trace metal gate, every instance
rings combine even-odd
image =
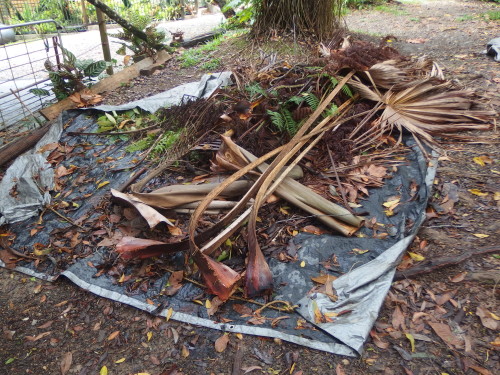
[[[17,35],[18,42],[0,45],[0,131],[4,130],[27,119],[27,124],[33,123],[35,113],[47,103],[55,99],[53,95],[42,97],[33,94],[30,90],[35,88],[48,89],[49,79],[48,73],[44,66],[44,62],[48,59],[55,64],[59,61],[57,44],[63,45],[59,32],[54,37],[40,36],[34,40],[25,35]],[[38,25],[51,23],[57,25],[54,20],[45,20],[14,25],[0,27],[0,33],[4,30],[24,28]]]

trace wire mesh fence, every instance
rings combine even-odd
[[[7,25],[23,23],[47,19],[53,19],[70,31],[81,28],[86,25],[97,23],[96,11],[92,5],[84,0],[0,0],[0,23]],[[146,16],[153,21],[178,19],[184,14],[194,13],[201,6],[206,4],[206,0],[101,0],[107,5],[127,20],[131,16]],[[55,32],[54,25],[45,24],[30,28],[39,33]],[[17,31],[29,33],[30,29]]]
[[[56,46],[62,44],[61,36],[57,33],[55,36],[32,39],[25,35],[16,37],[18,42],[0,45],[0,130],[5,130],[25,119],[33,120],[33,115],[45,104],[53,100],[53,95],[43,98],[33,94],[31,90],[35,88],[42,89],[49,89],[49,77],[43,63],[48,59],[56,64],[60,61],[59,51]],[[7,30],[15,30],[19,28],[51,23],[56,24],[52,19],[17,25],[0,27],[0,41]]]

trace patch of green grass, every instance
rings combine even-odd
[[[491,20],[500,20],[500,11],[492,11],[485,13],[483,16],[488,19]]]
[[[212,58],[201,65],[200,68],[207,71],[212,71],[217,70],[220,66],[221,68],[222,63],[220,58]]]
[[[472,20],[474,17],[471,15],[468,14],[461,16],[457,18],[456,19],[456,20],[461,22],[466,21]]]
[[[378,37],[376,38],[384,37],[385,35],[381,33],[369,32],[363,31],[365,30],[357,29],[353,29],[351,30],[353,33],[365,35],[373,37]]]
[[[201,68],[207,70],[213,70],[221,65],[221,60],[211,57],[213,53],[218,49],[222,42],[243,35],[246,31],[242,32],[242,30],[238,29],[219,36],[208,42],[198,47],[186,50],[178,59],[182,68],[186,68],[201,65]]]
[[[202,57],[201,53],[195,49],[190,49],[192,50],[187,50],[180,56],[178,58],[182,68],[186,68],[198,65],[201,61]]]
[[[409,19],[411,20],[409,21],[417,22],[421,22],[421,19],[418,17],[413,17]]]
[[[409,14],[407,11],[399,9],[385,5],[378,5],[373,8],[373,9],[380,12],[389,13],[391,14],[400,16],[401,15],[407,15]]]

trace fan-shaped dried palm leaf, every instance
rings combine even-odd
[[[363,97],[369,100],[383,103],[383,111],[378,121],[376,121],[381,134],[396,128],[400,131],[405,129],[430,146],[437,146],[432,136],[450,132],[456,132],[466,130],[486,130],[490,128],[489,122],[494,112],[474,108],[477,106],[477,97],[473,91],[453,89],[453,85],[449,82],[443,83],[439,80],[430,78],[429,79],[414,81],[406,89],[399,91],[390,89],[381,94],[376,87],[370,87],[356,80],[350,83],[359,93]]]

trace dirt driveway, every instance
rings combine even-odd
[[[213,345],[222,333],[155,317],[127,306],[96,297],[63,280],[50,284],[2,269],[0,273],[0,324],[2,331],[0,342],[0,374],[59,374],[61,366],[69,366],[69,374],[239,374],[246,372],[253,374],[386,374],[499,374],[499,287],[500,260],[497,252],[481,256],[474,256],[458,265],[447,267],[429,274],[394,282],[363,355],[359,358],[344,358],[261,337],[230,335],[228,347],[220,354]],[[407,2],[349,13],[347,23],[352,31],[368,34],[373,38],[387,37],[396,48],[409,55],[428,54],[440,63],[446,75],[467,87],[479,89],[497,111],[500,106],[500,65],[480,54],[487,40],[499,36],[500,22],[488,19],[488,12],[500,10],[495,4],[479,1],[436,1]],[[431,213],[447,207],[446,213],[430,215],[410,250],[430,259],[489,248],[500,245],[500,218],[498,194],[500,190],[500,157],[498,132],[490,132],[475,143],[455,143],[447,146],[447,153],[440,161]],[[183,69],[174,63],[151,78],[142,78],[110,95],[108,100],[117,102],[124,98],[152,95],[159,86],[163,88],[177,84],[179,76],[195,77],[202,73],[194,68]],[[236,47],[224,55],[228,57],[224,62],[229,66],[240,49]],[[450,189],[457,194],[450,205]]]

